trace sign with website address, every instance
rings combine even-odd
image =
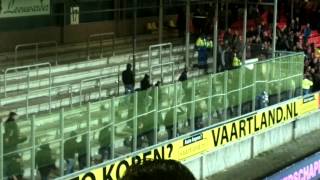
[[[49,15],[50,13],[50,0],[0,0],[0,18],[17,17],[28,16],[45,15]]]
[[[228,144],[239,141],[245,138],[251,137],[257,134],[293,121],[298,117],[300,117],[319,108],[318,104],[319,98],[318,94],[312,94],[301,98],[295,99],[288,102],[252,113],[235,120],[219,126],[217,126],[199,133],[193,134],[184,138],[159,146],[153,149],[150,149],[135,155],[126,157],[121,160],[105,166],[92,169],[83,174],[72,178],[67,178],[70,180],[113,180],[120,179],[128,167],[133,164],[138,164],[150,159],[172,159],[182,161],[196,156],[202,153],[213,151]]]

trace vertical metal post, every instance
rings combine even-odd
[[[154,127],[153,125],[154,131],[154,144],[157,144],[158,142],[158,138],[157,133],[159,128],[158,125],[159,124],[158,121],[158,113],[159,115],[158,111],[159,111],[158,105],[159,91],[159,87],[156,87],[154,93]]]
[[[33,115],[31,119],[31,141],[32,147],[31,152],[32,150],[31,155],[31,179],[33,180],[35,179],[36,165],[35,160],[36,156],[35,158],[36,151],[35,134],[35,115]]]
[[[227,100],[228,94],[228,71],[225,71],[224,74],[224,98],[223,96],[224,100],[223,98],[224,108],[224,118],[222,119],[227,120],[227,116],[228,104],[228,98]]]
[[[51,114],[52,103],[52,99],[51,94],[52,90],[51,92],[52,84],[52,73],[51,64],[49,64],[49,84],[48,82],[49,86],[49,111]]]
[[[28,71],[27,80],[27,92],[29,95],[30,87],[30,67],[28,67]]]
[[[0,121],[0,179],[5,179],[3,178],[4,176],[4,171],[3,173],[4,166],[3,164],[4,160],[3,145],[3,136],[4,130],[3,121]]]
[[[27,93],[26,98],[26,117],[28,120],[29,114],[29,93]]]
[[[87,166],[90,167],[90,163],[91,159],[90,160],[91,154],[91,103],[89,102],[87,106],[87,111],[88,115],[87,120],[87,137],[86,150],[87,154],[86,158]]]
[[[103,38],[101,37],[99,37],[100,53],[100,58],[103,58],[103,44],[102,41],[103,43]]]
[[[218,0],[215,0],[215,8],[214,25],[214,30],[213,34],[214,38],[213,43],[213,73],[216,73],[217,71],[217,59],[218,43],[218,23],[219,15],[218,13],[219,9],[219,5]]]
[[[6,86],[7,88],[7,70],[5,70],[4,77],[4,97],[8,96],[7,95],[6,88],[7,90]]]
[[[190,49],[190,0],[186,0],[186,32],[185,37],[186,35],[185,43],[186,53],[185,57],[186,63],[186,67],[187,69],[190,65],[190,61],[189,59],[190,55],[190,51],[189,53]]]
[[[212,90],[213,86],[213,75],[209,75],[208,77],[209,83],[208,100],[208,112],[209,118],[208,116],[209,120],[208,118],[209,122],[209,125],[212,125],[213,124],[212,119],[212,104],[213,88]]]
[[[225,30],[227,30],[229,25],[228,19],[229,5],[229,0],[225,0],[226,5],[225,14]]]
[[[294,20],[294,0],[291,0],[291,6],[290,15],[291,19],[290,22],[293,18]]]
[[[111,158],[114,159],[115,155],[115,102],[114,104],[115,99],[116,98],[112,97],[111,102],[111,124],[112,122],[111,127]]]
[[[149,75],[151,75],[151,62],[152,50],[152,46],[149,46],[148,59]]]
[[[63,176],[64,174],[64,108],[61,108],[60,115],[60,131],[61,135],[60,144],[60,164],[59,162],[60,170],[60,176]]]
[[[248,10],[248,0],[245,0],[244,14],[243,17],[244,18],[243,25],[243,46],[242,44],[243,48],[242,61],[244,63],[246,59],[247,41],[247,20],[248,16],[247,18]]]
[[[133,19],[133,29],[134,27],[133,34],[133,73],[135,77],[136,67],[136,57],[137,41],[137,0],[134,0],[134,4]]]
[[[79,99],[80,103],[80,107],[82,104],[82,80],[80,83],[80,90],[79,95],[80,95]]]
[[[35,46],[35,57],[36,63],[34,60],[33,62],[34,64],[38,63],[38,59],[39,59],[38,55],[39,51],[39,43],[36,43]]]
[[[281,68],[282,70],[281,66],[282,68],[282,59],[280,58],[276,60],[275,63],[278,64],[279,68],[279,78],[277,84],[278,82],[277,88],[278,86],[278,103],[282,102],[281,101],[281,93],[282,93],[281,91],[282,87],[281,89],[282,83],[282,76],[281,72],[282,74]]]
[[[102,81],[101,83],[102,80],[100,76],[99,81],[99,101],[101,101],[101,97],[102,99],[101,95],[102,97]]]
[[[239,78],[240,76],[239,81],[239,88],[238,101],[239,105],[238,103],[238,116],[241,116],[242,112],[242,105],[243,101],[242,103],[243,87],[243,81],[244,75],[243,77],[244,72],[243,72],[245,67],[243,66],[241,66],[239,70],[240,75]]]
[[[195,92],[196,88],[195,87],[196,83],[194,77],[192,80],[192,100],[191,111],[191,115],[190,119],[191,117],[190,123],[191,121],[191,131],[194,131],[195,129],[195,105],[196,99],[195,95],[196,97]]]
[[[164,9],[163,4],[164,6],[163,1],[164,0],[159,0],[159,44],[161,44],[163,39],[163,7]]]
[[[137,123],[138,109],[138,92],[135,92],[134,97],[134,112],[133,127],[133,151],[134,153],[137,149],[137,125],[138,127]]]
[[[254,70],[253,79],[253,89],[252,93],[253,91],[252,96],[252,111],[253,113],[256,109],[256,97],[257,97],[256,93],[257,83],[256,84],[257,78],[257,65],[259,64],[255,64],[254,67],[253,72]]]
[[[173,138],[177,137],[178,128],[177,123],[178,125],[177,109],[177,102],[178,104],[177,99],[178,94],[177,87],[177,83],[175,83],[174,86],[174,104],[172,108],[174,108],[173,113],[174,111],[173,116]]]
[[[277,34],[276,36],[277,25],[277,21],[278,5],[278,0],[274,0],[274,12],[273,16],[274,14],[273,19],[274,17],[273,22],[273,33],[272,48],[272,55],[273,59],[275,56],[276,48]]]

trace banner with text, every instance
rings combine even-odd
[[[161,146],[127,158],[117,162],[104,166],[106,167],[97,168],[79,176],[70,179],[75,180],[110,180],[119,179],[124,173],[127,168],[132,164],[141,163],[148,159],[174,159],[180,161],[182,161],[200,154],[206,152],[214,151],[215,149],[220,148],[232,142],[236,142],[244,138],[253,136],[256,134],[292,121],[296,118],[310,112],[317,110],[318,106],[319,96],[318,95],[312,95],[290,101],[284,104],[276,106],[256,112],[250,114],[241,118],[199,133],[194,134],[178,140],[162,145]]]
[[[17,17],[26,16],[45,15],[49,15],[50,13],[50,0],[0,0],[0,18]]]

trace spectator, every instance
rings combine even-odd
[[[67,166],[67,169],[66,174],[69,174],[74,172],[75,162],[75,154],[76,154],[78,149],[77,148],[78,143],[76,142],[77,136],[76,138],[77,133],[73,131],[72,131],[70,135],[70,139],[66,140],[64,144],[64,158],[66,162]]]
[[[153,86],[151,85],[150,80],[150,76],[147,74],[145,74],[144,78],[141,80],[140,85],[140,90],[143,91],[148,89]]]
[[[21,180],[25,179],[23,177],[24,172],[23,169],[23,163],[22,159],[18,154],[14,153],[15,154],[11,154],[4,157],[4,176],[7,177],[7,180]]]
[[[122,72],[122,79],[125,89],[125,94],[132,93],[134,90],[134,85],[135,81],[134,78],[134,74],[132,70],[132,66],[131,64],[127,64],[127,66],[126,70]]]
[[[103,161],[110,159],[111,159],[111,128],[110,126],[106,126],[108,124],[103,125],[105,126],[100,132],[99,137],[99,143],[100,147],[98,151],[101,156]]]
[[[77,146],[78,152],[77,150],[78,155],[78,159],[79,169],[81,170],[85,168],[86,166],[87,168],[87,151],[86,147],[87,149],[86,143],[87,145],[87,136],[89,135],[84,135],[86,134],[82,135],[81,140],[78,144]]]
[[[48,180],[51,170],[52,170],[56,169],[55,165],[55,161],[52,157],[52,151],[50,148],[49,144],[45,144],[40,146],[40,150],[37,151],[35,161],[42,180]]]
[[[238,58],[236,53],[234,53],[232,64],[232,66],[234,69],[239,68],[240,68],[242,64],[240,59]]]
[[[198,52],[198,65],[195,65],[200,69],[204,69],[207,74],[208,71],[208,61],[207,63],[208,57],[208,49],[213,47],[213,42],[207,39],[207,37],[203,34],[197,39],[196,44],[196,48]]]
[[[309,79],[311,79],[309,75],[305,75],[302,83],[303,95],[308,95],[310,93],[310,89],[313,85],[313,82]]]
[[[174,115],[174,108],[172,108],[166,113],[164,122],[168,135],[168,139],[171,139],[175,137],[173,137],[173,133],[174,121],[173,123]]]
[[[299,33],[301,30],[300,18],[298,17],[296,17],[295,24],[294,32],[297,33]]]
[[[188,168],[183,165],[179,162],[172,160],[150,160],[146,161],[141,164],[135,164],[130,167],[126,170],[125,175],[120,179],[123,180],[143,180],[141,179],[148,180],[181,180],[195,180],[195,178]]]
[[[4,126],[5,131],[4,136],[4,153],[7,153],[12,152],[17,150],[17,148],[18,144],[23,142],[27,140],[27,138],[26,137],[22,137],[20,136],[20,132],[17,124],[16,121],[18,117],[18,115],[14,112],[10,112],[8,118],[5,123]]]
[[[187,80],[188,78],[188,72],[187,68],[184,68],[183,72],[180,74],[178,81],[182,82]]]
[[[256,109],[261,109],[269,106],[269,96],[267,92],[265,91],[263,91],[262,94],[257,97],[257,105]]]
[[[306,45],[311,34],[311,30],[309,22],[304,30],[304,37],[303,35],[304,41],[304,45]]]
[[[148,114],[138,117],[138,130],[137,128],[138,134],[137,141],[137,146],[139,149],[142,148],[150,146],[154,144],[154,128],[153,113],[148,113]]]

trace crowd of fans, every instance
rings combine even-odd
[[[304,68],[304,79],[302,85],[304,94],[320,90],[320,53],[315,44],[309,43],[309,39],[313,31],[318,31],[318,26],[317,21],[306,22],[302,23],[298,17],[288,21],[284,26],[278,26],[276,33],[277,40],[276,49],[279,51],[293,51],[305,53]],[[218,56],[217,67],[219,72],[236,68],[241,65],[241,60],[244,48],[240,31],[236,29],[228,28],[225,32],[221,33],[222,37],[218,45]],[[265,21],[257,21],[256,26],[250,26],[247,32],[246,53],[246,59],[259,57],[260,58],[268,58],[272,57],[272,51],[271,47],[272,41],[272,23],[270,19]],[[86,136],[82,136],[80,142],[76,141],[77,135],[74,131],[68,140],[64,143],[64,158],[66,162],[66,173],[68,174],[74,171],[77,157],[79,169],[85,168],[87,155],[86,150]],[[4,145],[4,153],[9,153],[17,150],[17,145],[27,140],[25,137],[21,137],[16,123],[17,113],[10,113],[9,117],[5,124]],[[57,170],[52,152],[49,145],[41,145],[37,151],[36,156],[36,164],[42,179],[47,180],[51,171]],[[212,48],[212,42],[201,29],[204,27],[211,28],[206,22],[206,26],[201,25],[201,21],[194,23],[201,33],[196,41],[196,48],[200,53],[198,67],[208,70],[207,61],[208,56],[207,51]],[[23,179],[22,159],[20,155],[13,153],[4,158],[5,175],[11,179]],[[154,135],[153,124],[144,124],[151,121],[142,120],[143,118],[152,119],[149,115],[138,120],[138,148],[144,147],[143,143],[150,144],[154,143],[152,140]],[[99,153],[101,160],[106,160],[111,158],[111,129],[106,127],[99,133]],[[135,82],[133,69],[131,64],[127,64],[127,68],[122,74],[122,80],[125,87],[125,94],[134,92]],[[173,110],[168,112],[163,120],[168,138],[173,138]],[[155,86],[159,86],[161,82],[157,82],[154,86],[150,81],[150,77],[146,74],[140,83],[140,88],[135,90],[146,90]],[[201,122],[202,117],[201,113],[195,115],[194,126],[197,130],[204,126]],[[265,91],[261,96],[260,107],[268,106],[268,95]],[[187,87],[183,87],[186,102],[191,96],[191,90]],[[179,81],[184,81],[188,79],[187,70],[186,68],[179,77]],[[137,112],[143,114],[147,106],[141,101]],[[132,147],[132,139],[127,139],[123,142],[127,147]],[[201,11],[198,8],[196,13],[199,18],[202,14]],[[191,107],[187,106],[187,113],[189,118]],[[259,9],[254,12],[260,14]],[[202,111],[197,109],[196,113]],[[126,180],[131,178],[122,178]],[[179,33],[183,33],[182,29]],[[189,125],[191,120],[188,120]]]

